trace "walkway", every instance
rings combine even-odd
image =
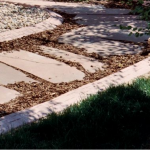
[[[93,5],[73,3],[60,3],[37,0],[26,0],[22,1],[18,0],[4,0],[2,1],[30,6],[35,6],[49,11],[51,17],[41,23],[35,25],[35,27],[25,27],[0,33],[0,94],[0,113],[2,117],[0,119],[0,133],[6,132],[23,124],[28,123],[46,116],[53,111],[58,112],[62,111],[70,105],[78,102],[84,99],[89,95],[104,90],[111,85],[116,85],[129,82],[140,76],[150,72],[150,58],[147,56],[141,56],[139,55],[144,47],[140,43],[147,43],[149,36],[145,35],[137,38],[134,35],[128,36],[128,30],[120,30],[119,27],[120,24],[128,26],[139,27],[146,27],[147,25],[145,21],[139,20],[139,17],[134,15],[129,14],[131,10],[123,9],[107,9],[101,5]],[[135,57],[133,61],[138,63],[123,62],[123,58],[127,61],[126,57],[131,58]],[[66,20],[67,20],[64,16],[69,13],[72,18],[70,25]],[[17,50],[15,44],[19,45],[23,44],[29,40],[31,40],[31,45],[19,46]],[[65,30],[60,35],[56,35],[59,28]],[[112,67],[111,63],[117,64],[117,68]],[[119,68],[126,68],[120,71],[116,72],[116,70],[120,70]],[[56,39],[50,39],[55,35]],[[27,104],[18,104],[22,102]],[[1,110],[2,106],[5,110]],[[66,29],[61,28],[66,26]],[[10,113],[16,111],[15,113]]]

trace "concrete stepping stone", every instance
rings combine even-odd
[[[13,68],[2,63],[0,63],[0,84],[4,85],[11,84],[16,83],[14,82],[19,82],[23,81],[27,83],[32,82],[38,82],[28,77],[23,73]]]
[[[77,14],[74,18],[74,20],[85,20],[90,21],[88,20],[97,22],[102,21],[111,21],[126,20],[130,20],[128,21],[135,20],[139,20],[140,19],[138,15],[111,15],[113,14],[109,15],[94,15],[90,14],[92,15],[88,14],[90,15],[84,14]]]
[[[102,15],[81,15],[77,17],[75,17],[76,22],[79,24],[83,25],[94,26],[103,25],[107,27],[108,26],[112,25],[112,26],[116,25],[120,26],[119,25],[129,26],[136,27],[140,27],[144,28],[149,26],[148,25],[147,21],[139,20],[138,21],[138,16],[124,15],[119,15],[119,18],[118,16],[117,18],[118,15],[112,15],[112,17],[111,19],[109,14],[107,19],[106,15],[102,17]],[[79,19],[76,19],[77,18]]]
[[[95,40],[97,38],[103,38],[113,40],[121,40],[133,42],[140,42],[147,43],[149,37],[148,35],[144,35],[138,38],[133,35],[129,36],[130,31],[128,30],[122,30],[117,27],[110,25],[106,24],[108,25],[91,26],[84,27],[74,30],[71,31],[71,32],[64,34],[59,38],[59,42],[64,43],[70,43],[75,44],[71,42],[75,42],[79,41],[77,38],[79,34],[81,36],[80,40],[82,39],[83,41],[85,40],[89,42],[91,42],[88,39],[92,40],[91,36],[92,37],[94,38],[93,40]],[[75,41],[76,39],[77,41]]]
[[[64,6],[59,6],[55,7],[56,9],[69,14],[93,14],[91,15],[97,14],[102,15],[107,14],[111,15],[110,14],[114,15],[115,13],[116,15],[123,14],[129,14],[130,12],[130,10],[128,9],[117,9],[105,8],[101,8],[101,6],[93,5],[90,6],[90,5],[87,7],[81,5],[79,6],[74,7]]]
[[[13,90],[0,86],[0,104],[3,104],[10,101],[11,100],[12,100],[21,94],[17,92],[18,91]]]
[[[77,62],[81,64],[86,71],[93,73],[97,70],[100,69],[102,69],[103,63],[99,62],[96,60],[92,58],[90,58],[80,55],[74,54],[70,52],[65,51],[54,48],[44,46],[40,46],[40,48],[45,54],[49,54],[55,56],[59,58],[63,58],[62,59],[74,62]]]
[[[100,55],[101,56],[106,57],[110,55],[117,55],[132,54],[136,54],[141,52],[141,47],[140,47],[137,45],[133,45],[128,43],[124,43],[117,41],[106,40],[96,36],[86,35],[81,35],[75,34],[77,35],[69,36],[63,36],[60,40],[59,38],[59,42],[63,43],[72,44],[72,45],[81,48],[85,48],[89,54],[94,52]]]
[[[21,50],[19,51],[13,51],[12,53],[8,53],[4,52],[0,53],[0,61],[15,67],[23,70],[41,78],[54,83],[68,82],[76,80],[82,80],[85,75],[84,74],[84,73],[78,70],[74,67],[71,67],[64,63],[42,56],[41,56],[37,54]]]

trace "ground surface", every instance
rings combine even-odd
[[[57,3],[44,1],[28,0],[21,2],[18,0],[5,0],[8,2],[20,3],[25,4],[30,8],[32,6],[41,7],[49,12],[50,12],[50,18],[40,23],[35,25],[35,27],[31,26],[0,33],[0,69],[1,67],[0,76],[0,93],[4,93],[0,100],[0,116],[2,116],[31,107],[50,100],[56,97],[81,86],[103,78],[124,68],[134,64],[148,57],[147,52],[148,48],[147,41],[149,37],[145,35],[139,38],[133,36],[129,37],[128,35],[128,31],[121,30],[115,25],[131,25],[141,27],[147,26],[146,22],[138,19],[138,16],[130,15],[130,9],[116,9],[106,8],[102,5],[95,5],[72,3]]]

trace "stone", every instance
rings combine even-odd
[[[74,42],[75,40],[79,41],[78,40],[77,38],[79,34],[81,36],[80,39],[80,40],[82,39],[83,41],[87,39],[89,43],[90,41],[88,39],[88,37],[91,41],[93,37],[95,41],[96,38],[110,39],[111,40],[125,41],[136,42],[140,42],[147,43],[149,37],[148,35],[144,35],[140,37],[135,37],[135,35],[131,34],[133,35],[129,36],[130,30],[122,30],[117,27],[110,25],[106,25],[102,24],[104,25],[93,26],[89,26],[80,28],[67,33],[60,36],[59,41],[59,42],[64,43],[68,43],[68,41],[71,45],[71,42]],[[74,38],[74,41],[73,40]],[[75,43],[72,43],[73,44]]]
[[[128,9],[119,9],[103,8],[99,8],[98,6],[94,5],[86,7],[85,7],[81,5],[76,7],[63,6],[59,6],[55,7],[56,9],[69,14],[90,14],[95,15],[93,14],[102,15],[109,14],[110,16],[110,14],[114,15],[115,14],[117,15],[120,14],[118,15],[123,14],[129,14],[130,12],[130,10]]]
[[[0,63],[0,84],[4,85],[11,84],[16,83],[14,82],[19,82],[23,81],[27,83],[34,82],[38,82],[28,77],[23,73],[9,66],[2,63]]]
[[[111,18],[110,15],[106,16],[108,15],[102,16],[104,15],[78,15],[73,19],[75,19],[77,23],[83,25],[94,26],[103,25],[107,27],[108,26],[113,25],[111,26],[117,25],[119,26],[120,25],[136,27],[143,28],[147,27],[148,25],[147,21],[139,20],[138,21],[139,17],[138,19],[139,16],[125,15],[111,15]]]
[[[97,36],[87,35],[85,35],[81,33],[80,35],[76,33],[77,34],[71,35],[63,35],[62,38],[59,39],[59,42],[64,43],[71,44],[79,48],[84,48],[86,49],[88,53],[94,53],[92,52],[99,54],[100,56],[107,57],[110,55],[119,55],[132,54],[136,54],[141,52],[142,47],[139,46],[134,44],[135,45],[133,45],[129,43],[124,43],[117,41],[103,39]]]
[[[18,95],[19,97],[20,93],[14,90],[10,89],[0,86],[0,104],[3,104],[9,102],[9,101],[15,99]]]
[[[15,67],[21,69],[34,75],[48,81],[55,83],[68,82],[76,80],[82,80],[85,75],[84,73],[78,70],[74,67],[70,67],[70,66],[64,63],[42,56],[29,52],[21,50],[19,51],[12,51],[12,53],[8,53],[4,52],[0,53],[0,61]]]
[[[40,48],[45,54],[49,54],[58,58],[60,58],[60,57],[65,60],[69,61],[76,62],[80,63],[86,71],[93,73],[97,70],[100,69],[102,70],[103,69],[102,66],[103,68],[103,63],[99,62],[96,60],[92,58],[86,57],[81,55],[73,54],[73,53],[62,50],[61,50],[54,48],[44,46],[40,46]]]
[[[150,44],[150,37],[148,40],[148,44]]]

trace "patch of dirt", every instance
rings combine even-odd
[[[74,53],[94,58],[103,63],[106,64],[104,70],[98,70],[97,72],[93,73],[86,72],[84,68],[78,63],[75,63],[70,61],[66,61],[60,58],[55,58],[56,59],[65,63],[71,66],[74,66],[85,73],[85,78],[81,81],[73,81],[69,83],[62,83],[56,84],[46,81],[24,71],[20,70],[32,78],[39,81],[39,83],[32,83],[30,84],[22,82],[17,83],[13,84],[9,84],[5,87],[16,90],[16,91],[20,92],[23,96],[18,97],[14,100],[4,104],[0,104],[0,117],[7,115],[11,113],[25,109],[44,102],[50,100],[67,92],[89,83],[93,82],[109,75],[140,61],[148,57],[149,49],[147,45],[145,45],[145,53],[141,54],[133,55],[114,56],[110,56],[107,58],[103,58],[97,54],[93,53],[91,54],[87,53],[85,49],[77,48],[71,45],[58,43],[57,40],[59,36],[73,29],[76,29],[83,26],[77,24],[72,20],[75,15],[66,15],[64,12],[60,14],[65,18],[63,24],[59,26],[55,29],[50,31],[44,31],[44,32],[32,35],[11,41],[5,42],[0,43],[0,52],[5,51],[10,52],[13,50],[20,50],[20,49],[28,51],[35,53],[40,53],[38,54],[51,58],[55,57],[53,56],[42,53],[39,48],[40,45],[43,45],[60,49],[68,51]]]

